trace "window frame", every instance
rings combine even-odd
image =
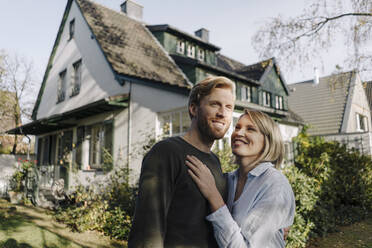
[[[357,132],[367,132],[369,128],[368,127],[368,120],[366,116],[359,113],[356,113],[356,124],[357,124],[356,126]]]
[[[204,62],[205,58],[205,51],[201,49],[198,49],[198,55],[197,56],[198,60]]]
[[[271,93],[267,91],[262,91],[262,102],[263,106],[270,107],[271,107]]]
[[[181,40],[179,40],[177,41],[177,45],[176,49],[177,53],[182,54],[186,53],[185,52],[185,42]]]
[[[283,105],[284,100],[283,96],[276,95],[275,98],[275,108],[281,110],[285,109],[283,108],[284,104]]]
[[[107,120],[107,121],[96,123],[85,127],[85,134],[83,144],[87,140],[89,145],[88,154],[88,164],[84,166],[83,161],[81,166],[83,170],[103,170],[104,158],[104,149],[108,150],[108,152],[113,156],[113,143],[114,131],[113,120]],[[110,144],[107,144],[107,137],[110,137]],[[110,129],[110,133],[106,132]],[[110,128],[107,127],[110,126]],[[109,147],[106,146],[109,145]]]
[[[75,96],[79,94],[81,88],[82,76],[82,59],[79,59],[79,60],[73,63],[73,79],[71,82],[71,86],[70,97]]]
[[[158,138],[179,136],[185,134],[190,127],[191,123],[191,118],[190,120],[188,109],[180,109],[157,114],[159,115],[158,116],[158,121],[157,136]],[[176,115],[178,115],[178,119],[179,132],[174,132],[174,127],[173,122],[175,114]],[[165,134],[164,130],[164,126],[166,126],[168,131]],[[162,120],[162,119],[166,119],[167,121]]]
[[[187,47],[187,56],[191,58],[195,58],[195,46],[191,44],[188,44]]]
[[[240,99],[243,101],[252,102],[252,87],[247,85],[242,85],[240,88]]]
[[[69,26],[69,40],[73,39],[75,32],[75,18],[74,18],[70,21]]]
[[[66,93],[67,75],[67,69],[65,69],[59,73],[58,85],[57,90],[57,103],[63,102],[66,98]]]

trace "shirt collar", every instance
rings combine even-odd
[[[253,169],[248,173],[247,178],[250,175],[255,176],[255,177],[259,176],[265,172],[265,171],[271,167],[273,167],[273,164],[269,162],[263,162],[259,164]],[[238,178],[239,169],[237,169],[233,174],[234,177]]]
[[[273,167],[273,164],[269,162],[263,162],[258,165],[247,174],[250,174],[254,176],[259,176],[263,173],[268,169],[271,167]]]

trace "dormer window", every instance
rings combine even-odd
[[[262,92],[263,106],[265,106],[270,107],[271,105],[271,94],[268,92],[264,91]]]
[[[182,54],[184,54],[185,48],[185,43],[182,41],[177,41],[177,53]]]
[[[187,56],[193,58],[195,57],[195,47],[191,45],[188,45],[187,48]]]
[[[275,108],[278,109],[282,110],[283,108],[283,97],[281,96],[275,96]]]
[[[357,112],[356,117],[357,131],[360,132],[364,132],[368,131],[367,125],[368,127],[367,121],[367,117],[362,115],[358,113]]]
[[[205,54],[204,50],[199,49],[198,52],[198,60],[203,61],[204,61],[205,55]]]
[[[249,86],[243,85],[241,88],[241,99],[242,101],[246,101],[251,102],[251,87]]]
[[[66,69],[59,74],[59,78],[57,92],[57,103],[61,102],[65,100],[66,82]]]
[[[70,21],[69,28],[69,39],[71,40],[73,38],[75,30],[75,19],[73,19]]]

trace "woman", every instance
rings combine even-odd
[[[228,199],[226,204],[215,186],[214,179],[209,169],[205,166],[194,156],[187,156],[186,164],[189,168],[188,172],[210,204],[212,213],[206,217],[213,225],[215,238],[220,247],[285,247],[285,242],[283,236],[284,228],[292,225],[295,211],[295,202],[293,192],[285,176],[272,166],[278,167],[282,163],[284,148],[279,128],[271,118],[262,112],[250,110],[246,110],[244,114],[239,118],[231,138],[232,153],[236,156],[236,161],[239,167],[236,171],[227,174],[228,186]]]

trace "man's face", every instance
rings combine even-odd
[[[197,126],[201,135],[205,138],[211,141],[222,138],[225,134],[229,127],[231,122],[234,105],[234,98],[232,93],[230,89],[220,88],[216,88],[211,91],[211,93],[203,98],[200,102],[199,106],[195,106],[196,112],[195,118],[197,122]]]

